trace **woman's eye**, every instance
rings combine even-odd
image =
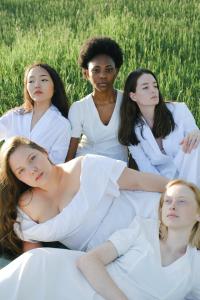
[[[18,173],[18,175],[21,175],[24,171],[24,169],[20,169]]]
[[[45,79],[40,80],[43,82],[47,82],[49,80]]]
[[[32,155],[34,156],[31,156],[30,160],[33,161],[35,159],[36,155]]]
[[[33,83],[34,81],[33,80],[29,80],[28,83]]]
[[[143,90],[148,89],[148,87],[143,87]]]
[[[97,69],[93,69],[92,72],[94,74],[96,74],[100,71]]]
[[[171,203],[170,202],[170,199],[166,199],[163,201],[167,204]]]
[[[181,199],[183,200],[178,200],[179,205],[180,204],[184,204],[185,202],[185,200]]]
[[[106,69],[107,74],[108,73],[112,73],[113,72],[113,68],[108,68],[110,69]]]

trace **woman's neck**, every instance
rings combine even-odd
[[[160,242],[172,253],[185,253],[187,247],[189,243],[189,240],[192,228],[185,228],[181,230],[168,230],[167,237],[167,239]]]
[[[116,97],[117,93],[115,89],[113,88],[104,92],[100,92],[96,90],[93,91],[92,96],[95,103],[96,104],[102,104],[115,103],[116,101]]]
[[[141,108],[140,106],[140,111],[147,124],[148,124],[150,128],[153,128],[154,121],[154,117],[155,109],[154,107],[143,107]]]
[[[39,103],[34,103],[33,110],[33,112],[31,124],[31,131],[33,128],[40,119],[48,109],[49,108],[51,104],[49,102],[48,104],[46,103],[42,104],[44,103],[37,104]]]

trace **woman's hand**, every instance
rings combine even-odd
[[[182,148],[183,152],[187,153],[191,153],[192,150],[197,148],[200,142],[200,130],[194,130],[192,131],[186,135],[186,136],[180,143],[181,146],[182,144]]]

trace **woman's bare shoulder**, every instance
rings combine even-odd
[[[83,156],[82,156],[75,158],[61,165],[60,165],[63,169],[64,170],[69,173],[80,172],[81,170],[81,166],[83,158]]]

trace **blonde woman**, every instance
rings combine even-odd
[[[160,205],[160,221],[149,219],[136,218],[128,229],[121,230],[113,234],[106,243],[86,254],[76,251],[52,249],[39,249],[33,250],[21,256],[8,266],[0,271],[0,295],[1,299],[7,299],[20,300],[31,299],[44,300],[63,299],[72,300],[76,299],[89,300],[107,299],[124,300],[167,300],[200,299],[200,276],[199,272],[200,264],[200,254],[198,248],[200,248],[200,191],[196,186],[181,180],[174,180],[169,183],[161,198]],[[75,266],[77,265],[89,282],[87,282]],[[37,284],[33,279],[37,277]],[[12,286],[12,290],[8,287]]]

